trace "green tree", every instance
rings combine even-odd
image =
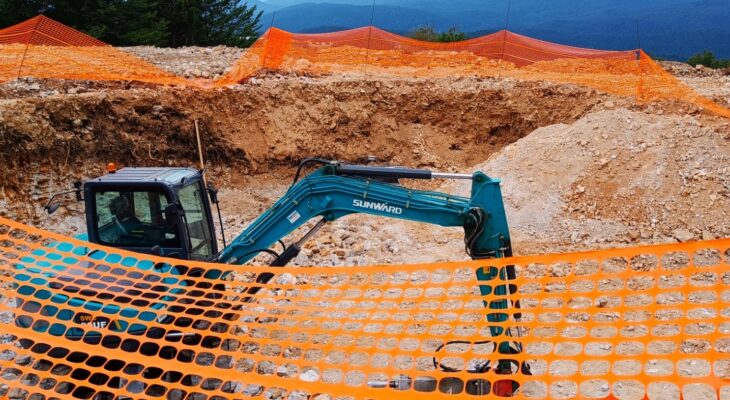
[[[417,40],[424,41],[433,42],[437,41],[438,35],[434,27],[430,26],[423,26],[417,28],[410,33],[409,37]]]
[[[159,16],[157,0],[52,0],[45,11],[46,15],[112,45],[149,45],[162,46],[168,43],[167,21]]]
[[[103,19],[105,23],[105,32],[99,35],[99,39],[113,44],[124,45],[145,45],[166,46],[169,42],[168,20],[160,18],[157,0],[117,0],[106,2],[110,4],[103,8]]]
[[[422,41],[435,42],[440,42],[445,43],[462,41],[467,39],[467,35],[455,27],[450,28],[445,32],[438,32],[433,26],[423,26],[415,29],[409,35],[411,38]]]
[[[459,31],[457,27],[453,27],[444,32],[439,34],[436,41],[445,43],[450,42],[455,42],[462,41],[467,39],[466,33]]]
[[[20,22],[41,13],[112,45],[137,45],[178,46],[193,45],[210,46],[215,45],[248,46],[256,40],[260,28],[262,11],[258,11],[256,7],[240,4],[238,0],[0,0],[0,28]]]
[[[714,53],[707,51],[703,51],[705,52],[698,53],[688,59],[687,63],[694,67],[698,65],[702,65],[709,68],[726,68],[730,67],[730,60],[716,59]]]
[[[223,45],[246,47],[251,44],[256,38],[261,27],[261,17],[264,11],[258,11],[256,6],[250,6],[246,3],[241,4],[238,0],[161,0],[160,5],[161,15],[169,21],[170,46],[181,46],[198,45],[202,46]]]
[[[137,45],[141,44],[158,45],[164,45],[168,43],[167,21],[158,16],[158,0],[0,0],[0,27],[5,27],[25,20],[41,13],[51,18],[97,38],[112,45]]]
[[[37,15],[39,11],[43,6],[44,1],[20,0],[0,0],[0,29],[23,21]]]

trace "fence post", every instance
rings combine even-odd
[[[505,24],[505,28],[503,34],[503,40],[500,58],[503,62],[505,60],[505,56],[506,44],[507,35],[509,31],[509,25],[511,10],[511,0],[508,0],[508,4]]]
[[[21,75],[28,49],[38,28],[40,21],[43,16],[39,15],[36,19],[35,23],[32,28],[30,36],[26,44],[25,48],[21,57],[21,61],[19,66],[17,75],[16,79],[19,79]]]
[[[370,23],[368,29],[368,36],[366,52],[366,56],[364,68],[365,74],[367,74],[369,62],[369,56],[372,34],[374,20],[375,0],[373,0],[371,10]]]
[[[641,38],[640,36],[639,21],[637,17],[636,22],[637,50],[638,70],[639,75],[637,85],[637,97],[636,99],[637,103],[644,103],[643,94],[643,74],[643,63],[644,65],[643,57],[643,53],[641,45]]]

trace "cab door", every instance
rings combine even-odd
[[[207,195],[203,188],[201,180],[178,189],[178,200],[183,208],[190,242],[190,249],[189,258],[195,260],[206,260],[211,258],[217,251],[217,244],[213,232],[213,226],[208,203],[205,197]]]

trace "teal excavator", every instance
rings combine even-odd
[[[510,236],[500,188],[500,182],[481,172],[470,174],[439,173],[421,169],[371,165],[358,165],[310,157],[300,163],[293,182],[285,194],[231,242],[226,243],[217,191],[211,186],[206,187],[202,171],[190,168],[117,168],[109,163],[107,175],[74,184],[75,189],[54,195],[45,207],[50,214],[58,208],[60,203],[54,202],[61,195],[72,194],[85,203],[87,231],[81,238],[97,244],[143,253],[189,260],[201,260],[226,264],[245,265],[263,252],[271,255],[271,266],[284,266],[297,257],[306,241],[311,238],[326,224],[351,214],[363,213],[464,229],[466,253],[473,259],[511,257]],[[477,278],[486,282],[479,287],[484,295],[492,293],[505,296],[505,300],[493,301],[484,305],[494,310],[487,315],[488,321],[503,322],[509,318],[506,308],[519,306],[506,299],[515,290],[514,285],[490,285],[495,281],[506,281],[515,278],[514,267],[499,269],[479,268]],[[400,184],[400,179],[461,179],[472,181],[470,198],[408,188]],[[487,363],[470,372],[479,373],[494,367],[498,374],[525,373],[529,373],[529,367],[510,360],[499,360],[491,366]],[[512,396],[518,387],[514,381],[508,381],[500,387],[462,387],[467,393],[482,394],[486,391],[497,395]],[[317,221],[305,235],[288,245],[282,240],[313,219]],[[518,342],[499,342],[499,354],[513,354],[522,350]],[[216,205],[224,247],[218,249],[212,205]],[[406,383],[397,379],[386,384],[397,389]],[[320,166],[313,172],[303,177],[303,173],[314,165]],[[434,366],[449,371],[434,358]],[[501,333],[501,328],[493,327],[495,337]],[[513,317],[520,318],[518,311]]]

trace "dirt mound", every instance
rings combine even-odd
[[[572,125],[558,125],[541,128],[505,149],[477,168],[503,179],[503,189],[508,209],[508,214],[515,239],[521,249],[550,251],[584,249],[634,242],[670,242],[676,240],[708,239],[730,236],[730,124],[721,120],[709,127],[692,117],[666,116],[662,117],[624,110],[591,113]]]
[[[659,63],[664,69],[674,75],[683,83],[687,85],[701,95],[706,97],[717,103],[726,107],[730,107],[730,68],[720,69],[712,69],[699,65],[695,67],[685,63],[668,61],[664,61]]]
[[[224,74],[241,56],[245,50],[240,48],[223,46],[209,47],[195,47],[163,48],[148,46],[136,46],[132,47],[123,47],[118,49],[128,52],[172,73],[189,78],[217,78]]]
[[[673,61],[660,61],[659,64],[667,71],[678,77],[707,78],[716,78],[728,75],[729,69],[714,69],[706,67],[702,65],[698,65],[694,67],[686,63]]]

